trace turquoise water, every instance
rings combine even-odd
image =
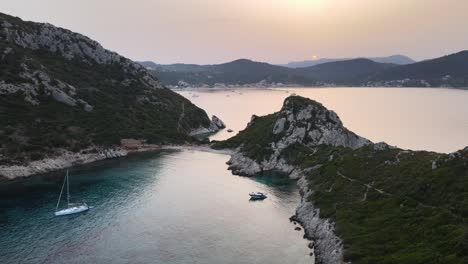
[[[255,178],[233,176],[227,169],[228,155],[190,150],[139,154],[120,159],[98,162],[71,170],[71,195],[77,200],[84,201],[95,207],[83,214],[55,218],[53,214],[64,175],[64,171],[0,184],[0,263],[176,263],[313,263],[306,241],[288,220],[299,203],[299,195],[295,183],[286,179],[269,175]],[[211,139],[224,139],[244,129],[252,114],[262,115],[279,110],[285,97],[295,93],[317,100],[338,113],[346,126],[359,134],[377,142],[382,140],[399,147],[449,152],[468,146],[468,91],[448,89],[386,89],[364,88],[328,89],[292,88],[287,91],[262,89],[181,91],[180,93],[209,112],[222,118],[235,133],[219,132]],[[250,202],[247,195],[250,191],[263,191],[270,195],[265,201]]]
[[[226,169],[228,155],[190,150],[138,154],[122,159],[104,161],[72,169],[70,190],[73,199],[86,202],[95,207],[83,214],[55,218],[53,214],[63,178],[63,172],[56,173],[0,184],[0,263],[313,263],[302,232],[294,231],[294,225],[287,220],[294,212],[299,200],[296,184],[280,177],[268,176],[249,178],[233,176]],[[247,194],[251,191],[264,191],[270,195],[265,201],[250,202]]]

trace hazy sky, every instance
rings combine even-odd
[[[152,60],[159,63],[219,63],[241,58],[246,58],[274,63],[284,63],[289,61],[310,59],[314,57],[338,57],[383,56],[395,54],[405,54],[418,60],[435,57],[468,49],[468,0],[197,0],[0,0],[0,12],[18,16],[23,19],[51,23],[86,35],[100,42],[105,47],[135,60]]]

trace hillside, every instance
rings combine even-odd
[[[322,59],[291,62],[285,64],[281,66],[292,68],[300,68],[309,67],[325,63],[341,61],[350,60],[354,58],[320,58]],[[393,55],[386,57],[374,57],[364,58],[375,62],[382,63],[388,63],[392,64],[403,65],[415,63],[413,59],[403,55]]]
[[[299,83],[301,78],[294,75],[294,72],[287,68],[266,63],[256,62],[245,59],[238,60],[222,64],[210,65],[178,64],[164,65],[159,65],[155,66],[146,62],[145,64],[154,75],[159,77],[164,84],[172,86],[182,86],[186,85],[197,86],[241,85],[257,83],[263,81],[270,83],[282,82],[289,83]]]
[[[24,164],[47,157],[53,157],[65,151],[78,152],[90,147],[103,148],[120,145],[120,139],[137,139],[156,144],[173,143],[181,143],[193,140],[189,134],[201,128],[212,129],[212,124],[205,112],[181,96],[163,87],[156,78],[140,65],[111,51],[105,49],[98,43],[82,35],[48,24],[29,22],[0,13],[0,166]]]
[[[312,239],[317,261],[321,263],[404,263],[421,264],[444,263],[459,264],[468,262],[468,206],[468,148],[449,154],[404,150],[392,147],[384,143],[375,144],[353,133],[345,128],[337,115],[317,102],[297,96],[287,97],[280,112],[261,117],[254,117],[245,129],[232,138],[214,144],[213,148],[227,148],[235,150],[228,163],[234,174],[250,176],[273,173],[296,178],[301,189],[302,200],[291,220],[300,222],[305,229],[307,237]]]
[[[305,79],[323,83],[331,83],[345,85],[360,85],[365,80],[371,76],[383,70],[395,67],[395,65],[391,64],[378,63],[367,59],[354,59],[345,61],[331,62],[309,67],[296,69],[295,71],[298,75],[303,76]]]
[[[453,54],[439,58],[424,61],[408,65],[401,66],[386,70],[381,72],[372,79],[378,81],[382,80],[385,81],[409,79],[414,81],[423,80],[431,86],[449,85],[456,87],[468,87],[468,51],[463,51],[458,53]]]
[[[162,65],[152,64],[147,62],[143,63],[155,76],[157,75],[165,85],[182,87],[187,86],[207,86],[211,87],[215,86],[244,85],[262,86],[293,85],[321,85],[324,83],[328,83],[344,85],[349,84],[356,85],[362,83],[362,80],[367,80],[369,75],[373,74],[381,70],[395,65],[389,64],[378,63],[365,59],[359,59],[326,63],[311,67],[301,68],[295,69],[242,59],[227,63],[214,65],[200,65],[184,64]]]
[[[152,74],[159,76],[162,82],[171,87],[197,87],[250,86],[271,87],[288,85],[319,86],[338,86],[401,87],[468,87],[468,51],[463,51],[458,53],[431,60],[407,64],[405,58],[400,56],[366,59],[355,59],[334,61],[330,59],[323,59],[320,64],[308,67],[286,67],[246,60],[237,60],[229,63],[214,65],[175,64],[171,65],[160,65],[149,62],[141,63],[147,66]]]

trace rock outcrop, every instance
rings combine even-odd
[[[194,129],[190,132],[190,135],[196,136],[199,135],[203,135],[207,134],[214,133],[226,127],[224,122],[219,118],[217,116],[213,115],[211,119],[210,125],[207,127],[201,127]]]
[[[311,100],[296,96],[291,96],[286,99],[281,110],[275,114],[272,128],[269,135],[262,135],[273,139],[260,147],[268,150],[271,154],[264,157],[260,160],[254,160],[244,154],[245,142],[237,147],[236,152],[231,158],[228,163],[234,174],[249,176],[255,175],[262,171],[276,170],[287,174],[292,178],[298,179],[301,175],[301,171],[290,165],[281,155],[282,151],[294,144],[300,144],[311,148],[320,145],[340,146],[355,149],[370,144],[370,141],[357,135],[345,128],[336,113],[327,109],[319,103]],[[253,117],[248,127],[252,126],[259,117]]]

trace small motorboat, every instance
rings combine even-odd
[[[230,133],[234,131],[232,129],[228,129],[227,132]]]
[[[266,193],[258,192],[252,192],[250,194],[249,192],[249,196],[252,198],[250,199],[263,199],[267,198]]]

